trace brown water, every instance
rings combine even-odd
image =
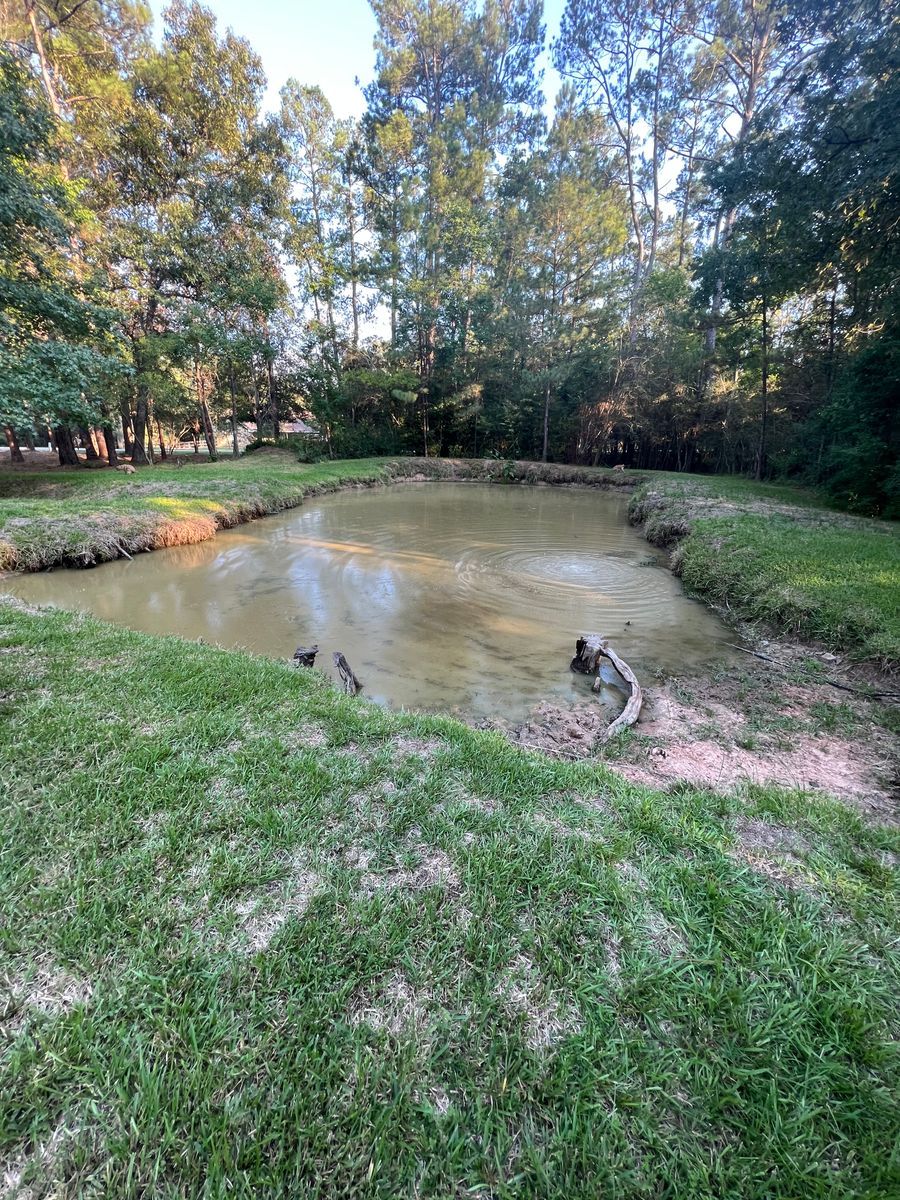
[[[520,718],[542,699],[590,703],[589,681],[568,671],[576,637],[581,631],[601,632],[642,676],[657,669],[680,673],[726,657],[727,629],[710,611],[685,596],[679,582],[664,567],[651,565],[655,551],[626,523],[627,498],[605,492],[433,483],[325,496],[286,513],[223,532],[211,541],[122,560],[93,569],[5,577],[0,588],[30,602],[86,610],[102,618],[154,634],[174,634],[289,659],[297,645],[319,643],[319,665],[331,671],[331,651],[342,649],[370,697],[393,706]]]

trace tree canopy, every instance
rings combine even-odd
[[[320,432],[309,454],[411,453],[497,456],[796,477],[828,488],[851,508],[892,514],[900,510],[900,310],[898,300],[898,16],[879,0],[603,0],[568,0],[558,35],[549,42],[540,0],[375,0],[374,74],[360,121],[339,120],[322,89],[290,79],[275,114],[262,111],[263,66],[252,48],[197,2],[174,0],[154,41],[147,8],[131,0],[22,0],[3,8],[0,74],[0,415],[9,443],[56,430],[61,456],[78,461],[66,442],[120,422],[127,452],[140,463],[165,455],[180,436],[204,437],[214,458],[221,430],[254,420],[260,436],[277,437],[284,422],[300,415]],[[557,97],[544,98],[539,58],[548,49],[564,81]]]

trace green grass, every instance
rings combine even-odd
[[[897,828],[877,828],[837,802],[769,789],[727,797],[680,787],[665,795],[633,787],[601,767],[553,762],[446,719],[399,715],[335,693],[316,673],[196,644],[141,636],[90,619],[0,605],[0,791],[5,798],[0,887],[0,960],[7,983],[0,1055],[0,1165],[35,1196],[158,1197],[642,1197],[886,1197],[899,1194]]]
[[[892,669],[900,665],[900,540],[893,525],[831,512],[817,506],[815,495],[796,489],[723,478],[659,478],[641,488],[631,502],[632,517],[644,523],[646,536],[657,544],[676,546],[675,564],[689,590],[743,620],[765,622],[780,631],[815,640],[833,648],[850,650]]]

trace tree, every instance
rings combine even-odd
[[[0,194],[5,198],[0,208],[0,419],[12,451],[16,448],[15,426],[56,426],[61,460],[75,466],[78,462],[67,426],[96,423],[103,416],[95,392],[103,381],[121,369],[108,334],[110,314],[91,300],[68,255],[75,208],[70,189],[62,178],[53,144],[54,118],[35,94],[25,73],[10,55],[0,50]]]
[[[136,62],[130,82],[132,102],[111,152],[107,202],[114,208],[103,251],[123,283],[119,298],[132,351],[136,394],[133,461],[147,462],[146,442],[152,419],[153,337],[177,325],[179,311],[203,303],[230,275],[248,265],[247,250],[255,257],[259,245],[227,236],[240,226],[270,244],[284,200],[283,154],[277,131],[259,121],[259,103],[265,81],[259,60],[245,41],[228,32],[220,41],[212,14],[198,5],[177,0],[168,10],[162,47]],[[278,260],[274,247],[266,254],[270,263]]]

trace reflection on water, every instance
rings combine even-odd
[[[462,484],[427,484],[325,497],[287,513],[225,532],[202,544],[165,550],[89,570],[5,578],[1,588],[30,601],[81,609],[146,632],[179,635],[288,658],[298,644],[320,644],[320,665],[331,669],[331,651],[342,650],[364,683],[366,694],[384,703],[422,709],[462,709],[480,715],[522,716],[541,699],[590,701],[589,681],[567,670],[578,632],[600,631],[637,670],[681,671],[725,656],[726,627],[701,605],[685,597],[678,581],[665,569],[646,564],[654,553],[626,521],[627,498],[601,493]]]

